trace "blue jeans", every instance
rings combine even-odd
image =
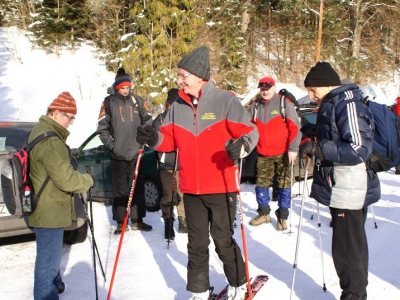
[[[60,273],[60,267],[62,254],[63,236],[64,228],[33,228],[36,235],[36,242],[37,252],[34,275],[34,300],[58,300],[58,290],[62,283],[62,279]]]

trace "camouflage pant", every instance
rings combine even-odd
[[[257,173],[256,186],[262,188],[266,188],[270,187],[274,176],[276,173],[279,188],[291,188],[290,171],[289,161],[286,153],[281,155],[271,157],[267,157],[259,155],[257,159]]]

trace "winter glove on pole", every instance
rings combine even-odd
[[[155,146],[157,144],[158,140],[158,134],[156,130],[154,129],[149,125],[144,125],[146,126],[139,126],[137,129],[137,133],[136,140],[139,144],[143,145],[146,144],[151,148]]]
[[[300,151],[300,157],[303,158],[310,157],[310,158],[314,156],[318,159],[322,161],[324,158],[321,150],[319,146],[317,141],[312,141],[310,140],[300,145],[299,153]]]
[[[225,148],[228,153],[228,157],[232,160],[238,160],[238,159],[243,157],[248,153],[250,149],[248,143],[241,138],[237,139],[232,139],[228,141],[225,147]]]

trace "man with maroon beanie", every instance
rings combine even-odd
[[[57,136],[50,136],[42,140],[32,148],[29,154],[30,167],[30,177],[35,191],[39,191],[44,186],[36,210],[29,216],[29,224],[34,230],[36,237],[36,258],[34,276],[34,300],[53,299],[59,299],[58,295],[65,290],[65,285],[62,281],[60,272],[64,227],[71,225],[73,217],[75,218],[73,194],[86,192],[93,184],[92,177],[88,174],[81,174],[72,168],[69,151],[65,141],[69,135],[68,127],[73,123],[77,110],[75,99],[66,91],[56,97],[48,107],[46,115],[40,117],[38,124],[33,129],[29,136],[28,143],[32,142],[37,137],[46,132],[54,132]]]

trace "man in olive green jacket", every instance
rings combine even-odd
[[[93,184],[93,180],[90,174],[82,174],[74,170],[71,164],[69,152],[65,141],[69,135],[68,126],[73,123],[77,111],[75,99],[67,92],[63,92],[52,102],[48,108],[46,116],[41,116],[38,123],[30,134],[28,142],[30,142],[42,133],[49,131],[57,133],[59,137],[53,136],[46,138],[33,147],[29,155],[30,163],[30,176],[35,192],[40,189],[47,177],[50,178],[41,195],[36,209],[29,218],[30,226],[34,228],[36,236],[37,253],[35,265],[34,284],[34,300],[50,300],[59,299],[58,294],[65,290],[65,285],[62,281],[59,269],[62,255],[63,228],[69,226],[75,217],[73,194],[86,192]]]

